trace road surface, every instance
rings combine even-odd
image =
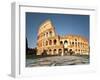
[[[49,57],[34,59],[27,59],[26,62],[26,67],[30,67],[43,66],[59,66],[72,65],[85,64],[89,64],[89,59],[87,58],[76,56],[51,56],[53,57]]]

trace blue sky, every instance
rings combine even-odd
[[[46,20],[49,19],[51,20],[55,28],[57,34],[62,35],[72,34],[76,35],[80,35],[86,37],[89,41],[89,15],[82,15],[66,14],[59,14],[43,13],[38,13],[26,12],[26,35],[28,42],[28,46],[29,48],[33,48],[36,47],[37,35],[39,26]]]

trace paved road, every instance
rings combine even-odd
[[[30,67],[39,66],[60,66],[71,65],[84,64],[88,64],[89,63],[89,59],[84,58],[84,57],[70,56],[52,56],[54,57],[49,57],[34,59],[27,59],[26,62],[26,67]]]

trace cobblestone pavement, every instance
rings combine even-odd
[[[89,59],[83,57],[73,56],[52,56],[54,57],[49,57],[34,59],[27,59],[26,62],[26,67],[33,67],[36,66],[34,67],[39,66],[59,66],[72,65],[85,64],[89,64]]]

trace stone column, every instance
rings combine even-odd
[[[53,49],[51,49],[51,53],[53,56]]]
[[[64,49],[62,47],[62,51],[61,56],[64,56]]]
[[[60,48],[56,49],[57,51],[57,56],[59,53],[58,49],[59,51],[59,49]]]

